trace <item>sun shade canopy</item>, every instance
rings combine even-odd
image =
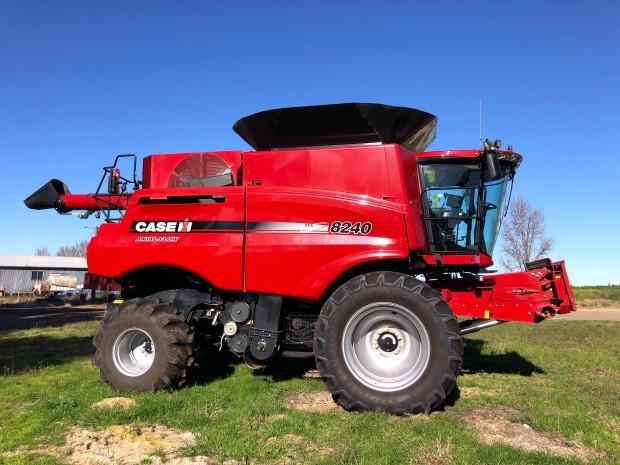
[[[283,148],[370,143],[396,143],[413,152],[419,152],[425,150],[435,138],[437,117],[423,111],[409,108],[369,103],[344,103],[338,104],[273,109],[253,114],[237,121],[233,128],[244,140],[256,150],[267,150]]]

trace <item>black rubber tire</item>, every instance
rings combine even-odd
[[[369,273],[355,277],[337,289],[324,304],[316,325],[314,345],[317,367],[335,401],[348,410],[362,411],[381,410],[401,415],[428,412],[439,407],[455,387],[462,366],[463,344],[456,319],[446,302],[428,285],[408,275],[386,271]],[[372,389],[359,382],[350,371],[344,359],[342,348],[342,338],[346,324],[356,311],[364,306],[377,301],[397,303],[407,308],[422,322],[429,336],[430,347],[429,362],[418,380],[411,385],[398,391],[386,392]]]
[[[142,391],[153,391],[180,387],[186,382],[187,372],[194,362],[194,329],[185,321],[183,313],[174,309],[170,303],[151,297],[127,300],[116,309],[106,312],[99,331],[92,341],[96,349],[93,361],[100,370],[100,380],[119,390]],[[118,336],[126,329],[133,327],[143,329],[151,336],[155,349],[155,358],[151,367],[144,374],[134,377],[125,375],[116,368],[113,359],[113,345]]]

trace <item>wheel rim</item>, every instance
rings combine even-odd
[[[137,328],[130,328],[122,332],[115,341],[113,347],[113,360],[116,367],[120,372],[127,376],[133,377],[140,376],[147,372],[153,364],[155,357],[155,347],[152,339],[148,333],[141,329]]]
[[[355,313],[346,324],[343,335],[342,346],[345,363],[355,378],[364,385],[373,389],[386,392],[401,390],[415,383],[424,372],[428,364],[430,352],[429,336],[422,322],[405,307],[391,302],[378,302],[364,306]]]

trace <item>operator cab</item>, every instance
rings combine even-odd
[[[431,253],[483,253],[492,256],[501,222],[507,209],[515,171],[521,160],[521,156],[511,151],[500,152],[493,148],[491,157],[486,157],[485,149],[491,150],[490,145],[483,150],[470,152],[470,157],[464,157],[460,154],[454,157],[446,156],[437,157],[438,153],[431,153],[420,154],[419,172],[425,225]],[[493,168],[489,168],[487,160],[495,157],[497,162]]]

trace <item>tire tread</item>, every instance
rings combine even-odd
[[[140,313],[162,329],[165,333],[165,342],[170,352],[165,367],[144,390],[152,391],[178,388],[185,384],[188,371],[195,363],[194,328],[186,322],[181,312],[173,308],[171,303],[157,298],[144,297],[126,301],[117,309],[107,312],[101,322],[99,331],[94,337],[92,342],[96,352],[91,360],[100,369],[100,380],[108,384],[115,389],[127,389],[127,386],[117,384],[107,372],[108,368],[104,361],[103,351],[110,348],[104,344],[104,335],[107,329],[114,323],[136,313]]]
[[[314,344],[317,368],[333,398],[336,402],[348,410],[362,411],[371,410],[369,406],[354,397],[330,370],[330,357],[326,350],[326,343],[331,321],[337,308],[350,296],[365,289],[381,286],[398,287],[418,296],[428,305],[432,307],[432,311],[440,318],[436,319],[443,325],[444,332],[449,341],[449,369],[444,373],[438,375],[439,382],[436,387],[426,394],[423,400],[415,403],[407,408],[399,408],[391,411],[396,414],[404,415],[415,413],[427,413],[439,407],[455,388],[457,378],[461,371],[463,355],[463,345],[457,321],[450,308],[437,292],[426,284],[409,275],[388,271],[381,271],[364,274],[353,278],[341,286],[328,298],[324,304],[317,322]]]

